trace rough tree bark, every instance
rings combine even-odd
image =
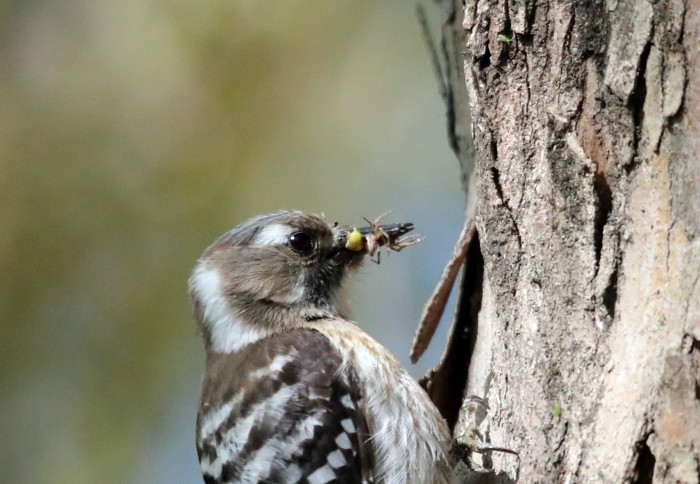
[[[609,0],[605,1],[503,0],[446,0],[443,45],[452,93],[451,142],[459,154],[469,120],[459,93],[468,92],[475,157],[475,217],[478,234],[468,257],[451,341],[428,389],[458,432],[457,413],[466,393],[487,398],[491,410],[480,426],[491,443],[519,451],[519,457],[493,453],[495,473],[483,479],[495,482],[698,482],[700,470],[700,48],[700,0]],[[470,164],[460,157],[467,183]]]

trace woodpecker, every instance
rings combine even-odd
[[[197,451],[205,483],[367,483],[447,483],[455,480],[450,460],[450,433],[444,420],[425,392],[389,351],[341,314],[335,297],[349,272],[359,266],[367,251],[347,238],[358,230],[327,223],[323,217],[296,211],[280,211],[250,219],[216,239],[198,260],[189,282],[191,301],[205,344],[206,364],[196,428]],[[412,224],[374,225],[359,232],[396,249],[395,236],[412,230]]]

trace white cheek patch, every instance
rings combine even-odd
[[[190,279],[190,285],[197,301],[201,304],[202,312],[202,322],[209,330],[211,338],[212,350],[216,352],[227,353],[234,352],[267,336],[269,332],[243,321],[235,314],[221,288],[221,277],[217,269],[209,267],[204,263],[200,263]]]
[[[263,228],[255,237],[251,245],[255,246],[276,245],[281,245],[287,243],[288,238],[295,229],[294,228],[284,224],[270,224]]]

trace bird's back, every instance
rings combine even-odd
[[[308,329],[296,329],[273,335],[233,353],[209,355],[197,421],[197,447],[205,482],[212,483],[241,482],[298,482],[306,479],[309,483],[341,482],[353,483],[371,482],[371,453],[366,424],[361,408],[359,389],[351,373],[339,371],[343,360],[322,333]]]

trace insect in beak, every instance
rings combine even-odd
[[[360,254],[367,254],[371,257],[377,254],[376,264],[380,262],[378,250],[382,247],[386,247],[388,250],[399,251],[408,246],[418,243],[421,239],[417,236],[402,237],[406,234],[414,229],[414,225],[410,223],[386,224],[380,225],[381,220],[387,216],[389,212],[379,216],[372,222],[366,219],[370,225],[368,227],[356,228],[345,233],[339,242],[342,246],[346,250]]]

